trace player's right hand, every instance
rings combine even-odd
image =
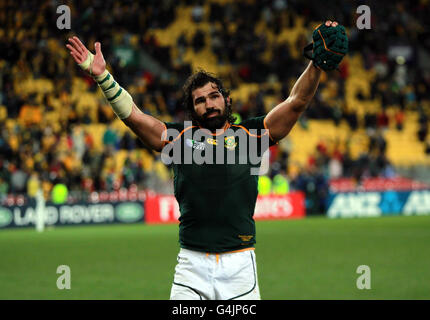
[[[70,50],[70,54],[79,65],[92,76],[97,76],[101,74],[105,71],[106,67],[106,63],[104,59],[103,55],[101,51],[101,46],[100,42],[96,42],[94,46],[95,48],[96,54],[94,55],[84,46],[78,37],[74,36],[68,39],[70,44],[66,44],[66,47]]]
[[[334,21],[327,20],[324,24],[319,25],[313,32],[312,60],[314,65],[326,71],[337,69],[343,58],[348,53],[348,39],[345,28]]]

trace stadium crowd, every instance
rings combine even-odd
[[[371,2],[373,30],[358,30],[355,26],[359,1],[329,1],[326,6],[317,1],[279,0],[251,1],[124,1],[64,1],[71,9],[71,31],[57,29],[57,1],[7,1],[0,1],[0,198],[9,193],[34,195],[40,185],[48,196],[53,185],[62,182],[75,191],[112,190],[137,184],[141,189],[153,186],[150,182],[166,175],[163,169],[146,170],[142,158],[127,156],[119,171],[114,155],[120,150],[132,151],[143,149],[156,162],[160,162],[158,155],[148,150],[133,134],[119,130],[113,125],[116,119],[108,104],[98,92],[96,84],[76,67],[64,46],[67,38],[72,34],[77,35],[91,48],[95,40],[100,41],[106,59],[118,82],[132,94],[136,105],[145,112],[165,121],[184,121],[185,115],[181,103],[181,86],[193,70],[192,64],[186,61],[186,53],[190,50],[195,54],[209,49],[216,58],[216,63],[227,70],[223,73],[227,86],[233,91],[245,83],[261,84],[258,91],[233,102],[234,111],[243,119],[264,114],[268,107],[264,102],[267,95],[277,96],[277,103],[286,98],[294,82],[308,61],[302,55],[302,49],[309,41],[313,23],[332,16],[348,29],[350,42],[350,54],[359,54],[363,60],[365,69],[375,72],[369,93],[359,93],[356,99],[379,99],[383,107],[378,110],[366,109],[364,115],[358,114],[354,105],[348,105],[345,95],[345,80],[354,73],[347,60],[341,66],[339,71],[330,75],[330,81],[322,81],[317,95],[298,124],[305,129],[309,120],[331,120],[336,127],[345,121],[351,130],[365,129],[369,139],[367,151],[355,158],[351,156],[347,142],[328,143],[320,140],[306,164],[292,171],[289,159],[294,150],[287,141],[271,148],[271,178],[280,173],[290,179],[290,189],[302,190],[319,203],[319,209],[323,208],[329,179],[344,176],[360,179],[365,176],[393,176],[395,171],[386,154],[387,144],[384,133],[393,122],[398,131],[403,131],[406,110],[418,112],[419,129],[416,136],[430,152],[428,133],[430,78],[428,55],[430,51],[429,23],[430,5],[424,0],[407,1]],[[188,34],[184,31],[168,46],[152,30],[164,29],[181,18],[177,7],[189,7],[195,32]],[[293,43],[277,40],[284,36],[283,29],[301,26],[308,31],[300,34]],[[96,124],[103,124],[101,148],[97,148],[96,135],[89,128]],[[393,10],[383,10],[388,4]],[[387,112],[388,105],[394,112]]]

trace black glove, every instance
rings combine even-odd
[[[348,40],[344,26],[338,25],[335,27],[326,25],[322,24],[313,31],[313,43],[305,47],[304,51],[304,56],[312,60],[316,66],[326,71],[337,69],[339,64],[348,51]],[[306,54],[306,51],[310,50],[312,48],[312,57]]]

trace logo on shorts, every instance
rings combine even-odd
[[[238,236],[242,241],[246,242],[250,241],[253,237],[253,235],[238,235]]]

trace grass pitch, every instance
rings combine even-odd
[[[257,238],[256,253],[260,290],[263,299],[430,299],[430,216],[414,216],[410,217],[392,217],[331,220],[323,217],[281,221],[257,221]],[[130,225],[63,227],[47,230],[39,235],[34,229],[0,230],[0,299],[168,299],[178,251],[178,225],[154,225],[134,224]],[[58,276],[56,272],[58,265],[68,265],[71,270],[71,290],[58,290],[56,284]],[[371,290],[357,290],[356,282],[359,275],[356,271],[359,265],[368,265],[371,270]]]

